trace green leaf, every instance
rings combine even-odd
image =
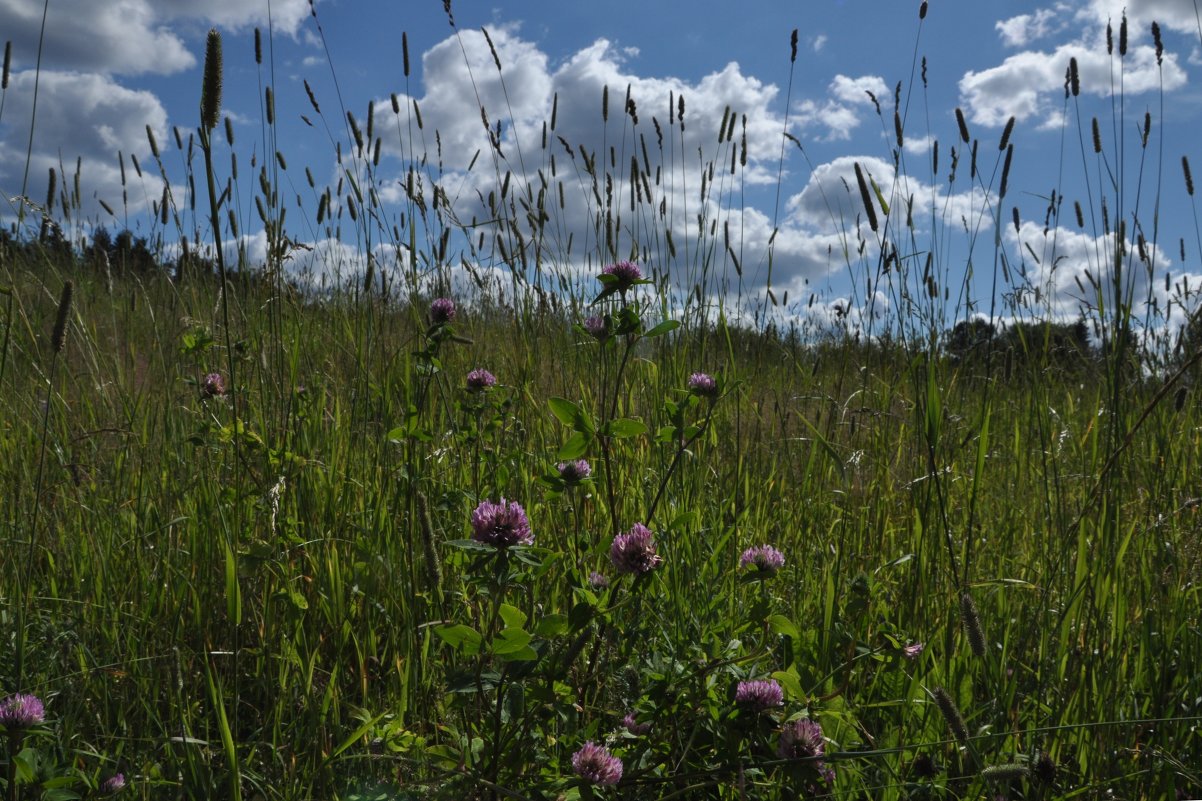
[[[622,418],[611,421],[608,426],[609,434],[616,438],[629,438],[642,435],[647,432],[647,426],[642,422],[637,420],[626,418]]]
[[[435,627],[433,633],[453,648],[470,655],[478,653],[483,639],[480,633],[468,626],[461,624],[455,624]]]
[[[567,461],[577,459],[585,455],[591,440],[591,435],[578,431],[575,432],[559,450],[557,454],[557,459]]]
[[[425,751],[426,755],[434,758],[436,764],[440,765],[445,770],[456,770],[462,759],[461,751],[449,745],[441,744],[429,746]]]
[[[644,337],[650,338],[659,336],[674,330],[681,325],[678,321],[669,319],[661,322],[645,333]]]
[[[43,801],[76,801],[82,797],[79,793],[73,790],[64,788],[50,788],[45,789],[41,797]]]
[[[536,661],[539,657],[539,653],[529,646],[526,646],[519,650],[509,653],[497,655],[506,662],[531,662]]]
[[[549,401],[552,412],[561,422],[572,427],[575,431],[590,434],[595,433],[595,427],[590,417],[582,407],[563,398],[553,397]]]
[[[642,323],[638,313],[632,308],[628,306],[622,308],[616,317],[616,322],[617,326],[616,331],[617,334],[626,334],[637,333],[641,327]]]
[[[777,671],[771,674],[771,677],[776,680],[787,693],[791,697],[796,700],[803,700],[807,697],[801,685],[799,677],[795,670],[788,670],[786,671]]]
[[[557,397],[551,397],[548,402],[552,412],[563,424],[573,426],[578,416],[581,412],[579,407],[574,403],[563,398]]]
[[[545,616],[540,620],[535,629],[536,635],[545,638],[550,638],[563,635],[568,631],[568,616],[561,614],[551,614]]]
[[[512,627],[503,629],[492,645],[492,651],[495,655],[502,656],[516,653],[526,648],[534,637],[530,633],[521,628]]]
[[[459,540],[446,541],[445,545],[459,550],[481,553],[495,553],[497,550],[496,546],[470,539],[459,539]]]
[[[348,736],[325,758],[325,765],[329,763],[367,735],[389,712],[383,712],[367,720]]]
[[[499,610],[499,615],[505,623],[507,627],[514,628],[520,628],[525,625],[527,619],[527,615],[512,605],[501,603]]]
[[[841,476],[844,474],[844,464],[838,453],[834,447],[803,414],[799,418],[809,430],[815,439],[830,458]]]
[[[768,616],[767,621],[774,632],[780,635],[789,637],[796,641],[801,641],[801,636],[799,631],[793,622],[783,615],[779,614]]]
[[[890,208],[885,198],[881,189],[873,179],[869,176],[869,180],[875,193],[881,208],[885,216],[888,216],[890,212]]]
[[[17,783],[28,783],[32,781],[36,775],[37,770],[38,752],[32,748],[26,747],[14,757],[12,757],[16,773]]]

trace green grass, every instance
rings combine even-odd
[[[371,160],[350,156],[338,224],[348,241],[416,243],[406,276],[380,277],[319,299],[290,289],[278,254],[258,277],[216,278],[199,263],[183,280],[118,268],[113,278],[45,242],[4,241],[0,441],[0,688],[43,697],[49,719],[22,739],[6,739],[4,785],[8,798],[77,798],[120,769],[133,797],[242,798],[950,798],[1162,798],[1201,793],[1198,484],[1202,423],[1189,369],[1159,368],[1149,346],[1136,365],[1118,333],[1130,325],[1131,297],[1100,286],[1090,319],[1109,346],[1083,355],[1052,347],[1056,325],[1031,325],[994,352],[951,353],[945,329],[967,312],[924,301],[867,336],[732,324],[734,310],[667,285],[668,268],[707,287],[737,267],[719,229],[687,244],[668,240],[674,223],[647,213],[636,226],[599,225],[587,257],[550,247],[556,216],[526,218],[511,201],[493,208],[506,224],[490,243],[467,237],[444,200],[411,201],[404,228],[378,225],[346,203],[376,210]],[[428,324],[427,303],[450,286],[442,241],[463,241],[472,262],[526,264],[506,302],[492,289],[457,297],[459,314],[449,327]],[[472,509],[505,496],[525,506],[534,546],[499,551],[470,542]],[[847,269],[909,299],[906,286],[948,285],[949,263],[928,272],[859,250],[849,221]],[[663,566],[639,578],[614,574],[610,542],[638,522],[653,529]],[[798,716],[821,722],[832,784],[811,763],[778,758],[779,730]],[[570,758],[588,739],[607,744],[625,765],[616,788],[593,788],[576,780]],[[932,253],[945,225],[923,232],[894,201],[876,242]],[[656,267],[655,281],[588,305],[605,288],[593,275],[625,255]],[[760,717],[736,709],[736,683],[769,676],[785,687],[785,706]],[[787,566],[769,578],[739,567],[742,550],[763,543],[781,549]],[[554,481],[556,462],[580,454],[593,465],[591,481],[567,490]],[[62,354],[50,342],[61,286],[75,281]],[[577,326],[598,311],[629,329],[600,343]],[[689,394],[686,380],[697,370],[721,377],[716,400]],[[463,379],[474,368],[488,368],[500,383],[485,393],[467,392]],[[269,221],[284,223],[269,174],[258,196]],[[225,396],[205,396],[200,380],[214,370],[233,378]],[[967,736],[951,727],[935,698],[944,693],[963,717]],[[606,180],[598,167],[576,164],[586,194]],[[965,625],[966,595],[980,618],[980,643]],[[636,737],[620,725],[629,712],[652,729]],[[724,141],[714,161],[728,164],[737,142]],[[203,242],[204,218],[179,226]],[[610,577],[606,590],[589,583],[592,570]],[[1163,348],[1161,364],[1190,366]],[[996,242],[988,258],[1016,259]],[[506,173],[499,150],[486,168]]]

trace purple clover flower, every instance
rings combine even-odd
[[[718,393],[718,385],[716,379],[708,374],[700,372],[696,372],[691,374],[687,382],[688,391],[693,394],[700,397],[711,398],[716,398]]]
[[[615,278],[614,286],[618,291],[623,293],[644,277],[638,265],[629,261],[621,261],[605,267],[602,271],[602,275],[609,275]]]
[[[601,316],[588,316],[583,322],[584,329],[594,338],[600,340],[606,339],[610,335],[609,325],[605,317]]]
[[[220,397],[225,395],[226,389],[225,381],[223,375],[218,372],[213,372],[206,375],[201,379],[200,388],[203,395],[207,397]]]
[[[916,642],[903,647],[901,650],[902,655],[908,660],[912,661],[917,659],[921,654],[925,648],[925,643],[920,642]]]
[[[783,759],[796,760],[815,759],[815,766],[820,769],[822,765],[821,758],[824,754],[825,744],[822,728],[818,722],[803,717],[785,725],[781,732],[777,753]]]
[[[742,681],[737,684],[735,699],[736,704],[753,712],[760,713],[783,705],[783,689],[777,681],[771,679]]]
[[[472,392],[482,392],[487,390],[496,385],[497,379],[492,373],[487,370],[478,368],[473,370],[467,374],[466,381],[467,389]]]
[[[450,322],[456,317],[456,308],[454,302],[449,298],[438,298],[431,302],[429,309],[429,318],[431,322],[436,325],[442,325]]]
[[[592,571],[589,575],[587,581],[590,587],[595,590],[604,590],[609,586],[610,582],[609,578],[603,574],[597,571]]]
[[[506,548],[516,545],[527,545],[533,542],[533,537],[525,511],[517,501],[507,501],[503,496],[498,504],[485,500],[474,510],[471,517],[472,539],[499,548]]]
[[[572,461],[561,462],[556,466],[560,477],[565,483],[574,484],[591,477],[591,467],[588,461],[584,459],[580,459]]]
[[[622,777],[623,767],[621,760],[613,755],[604,747],[588,740],[572,757],[572,764],[574,772],[586,782],[591,784],[609,786],[616,785]]]
[[[779,550],[770,545],[761,545],[748,548],[740,557],[740,566],[744,568],[750,568],[760,573],[773,575],[785,565],[785,557]]]
[[[30,728],[42,724],[45,719],[45,712],[42,700],[31,694],[16,693],[0,701],[0,725],[11,732]]]
[[[652,532],[641,523],[637,523],[627,532],[616,536],[611,546],[610,553],[611,562],[619,572],[639,575],[648,573],[660,566],[663,560],[657,554]]]
[[[641,723],[637,722],[636,716],[633,712],[629,712],[622,718],[622,726],[631,734],[635,736],[643,736],[649,733],[652,727],[650,723]]]
[[[124,789],[126,785],[125,776],[121,773],[117,773],[112,776],[101,783],[98,789],[100,793],[107,795],[112,795],[117,793]]]

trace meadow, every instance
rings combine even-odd
[[[335,188],[306,179],[319,205],[314,220],[286,220],[287,155],[273,137],[270,91],[261,130],[276,157],[249,169],[231,156],[220,104],[221,37],[210,34],[199,128],[152,145],[158,171],[178,155],[195,192],[154,202],[150,239],[102,234],[79,218],[80,190],[65,176],[0,239],[0,491],[4,500],[0,555],[0,785],[6,799],[144,798],[319,799],[1158,799],[1202,797],[1202,689],[1199,342],[1192,319],[1179,332],[1142,317],[1129,275],[1152,270],[1139,213],[1159,187],[1093,184],[1097,204],[1062,186],[1081,228],[1111,236],[1079,320],[1045,317],[1030,293],[1007,293],[991,319],[975,317],[946,238],[962,228],[978,231],[977,263],[1016,264],[995,231],[1019,221],[1006,202],[1013,143],[976,142],[962,117],[924,178],[978,187],[988,200],[969,225],[905,196],[888,197],[860,168],[841,258],[864,292],[895,298],[886,317],[848,315],[808,325],[770,288],[743,286],[738,237],[721,219],[739,200],[739,111],[728,109],[689,214],[669,203],[686,170],[669,145],[684,128],[674,103],[653,133],[616,87],[597,101],[602,123],[622,125],[609,153],[588,152],[544,129],[538,182],[524,179],[497,138],[478,163],[506,188],[484,199],[489,226],[462,219],[440,184],[436,154],[413,151],[403,210],[392,217],[379,198],[377,115],[420,131],[420,110],[396,106],[356,114],[305,108],[336,132],[341,175]],[[351,280],[314,287],[288,268],[314,230],[396,258]],[[1066,76],[1067,132],[1093,175],[1118,146],[1077,115],[1075,75]],[[903,95],[922,101],[917,76],[878,107],[901,172]],[[566,238],[564,192],[581,195],[594,225],[586,242]],[[246,265],[236,245],[250,217],[267,231],[267,263]],[[1163,163],[1144,138],[1128,157]]]

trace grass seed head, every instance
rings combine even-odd
[[[220,115],[222,88],[222,45],[220,33],[214,28],[207,34],[201,100],[201,123],[204,130],[210,131],[216,126]]]

